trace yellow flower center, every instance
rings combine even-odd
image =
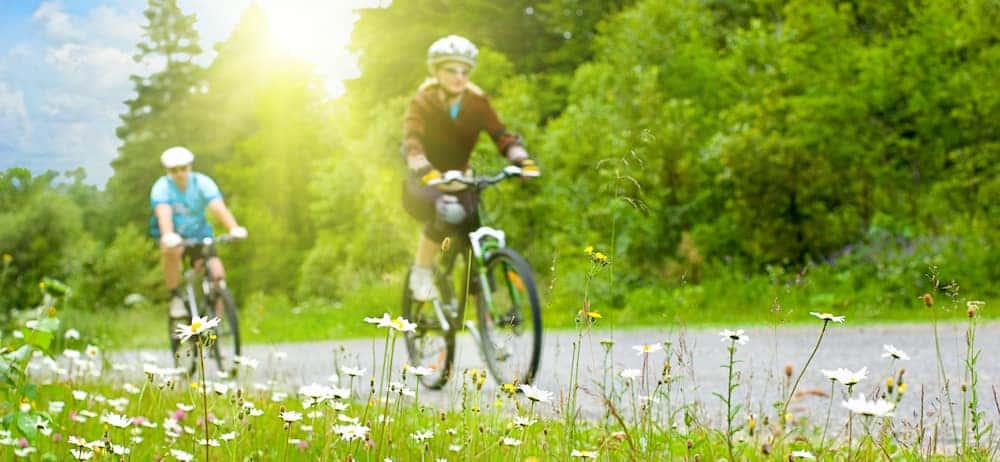
[[[203,323],[199,321],[194,321],[191,326],[191,330],[192,332],[196,332],[200,330],[203,324]]]

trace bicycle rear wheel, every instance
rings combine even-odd
[[[216,338],[209,349],[209,353],[220,374],[229,377],[235,376],[236,370],[235,358],[241,354],[241,342],[237,309],[231,293],[224,287],[220,287],[214,290],[214,295],[211,300],[213,309],[211,316],[216,316],[220,318],[220,323],[215,329]]]
[[[442,256],[443,263],[435,269],[435,281],[440,294],[440,300],[422,302],[413,299],[412,292],[409,288],[409,271],[404,280],[402,303],[402,316],[418,325],[415,332],[404,334],[410,365],[425,367],[431,370],[430,374],[420,377],[422,384],[430,389],[441,389],[447,382],[453,369],[456,345],[455,339],[466,300],[465,290],[466,286],[462,281],[467,280],[466,264],[455,265],[457,261],[466,262],[464,257],[457,257],[462,252],[449,252]],[[447,330],[441,321],[442,314],[449,325]],[[441,303],[441,314],[435,308],[434,303]]]
[[[480,285],[480,292],[477,297],[477,312],[483,353],[488,367],[498,383],[530,384],[536,375],[540,359],[542,339],[542,324],[539,299],[530,266],[519,254],[509,248],[500,248],[493,252],[486,261],[485,275],[474,276],[474,282]]]

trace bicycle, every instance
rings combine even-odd
[[[415,301],[408,286],[409,274],[405,277],[402,305],[402,316],[417,324],[415,331],[404,336],[411,365],[430,368],[432,373],[420,377],[423,384],[431,389],[441,389],[449,379],[455,358],[457,331],[467,328],[477,343],[491,373],[497,383],[530,384],[535,377],[540,359],[542,336],[542,324],[539,299],[531,268],[524,258],[507,246],[504,231],[486,226],[482,226],[465,236],[453,236],[447,241],[460,240],[444,247],[434,268],[434,279],[440,296],[428,302]],[[467,178],[461,171],[449,171],[428,185],[458,183],[474,188],[478,193],[508,178],[537,176],[537,172],[524,172],[518,166],[508,166],[496,175]],[[467,300],[470,295],[476,299],[477,323],[464,319]],[[475,211],[481,223],[485,223],[483,206],[478,200]],[[453,272],[458,265],[463,271]]]
[[[199,239],[184,239],[181,245],[185,247],[184,258],[187,262],[187,268],[183,273],[184,284],[183,299],[192,320],[195,316],[202,316],[201,307],[212,307],[212,312],[206,315],[220,317],[220,324],[214,328],[215,339],[208,344],[206,350],[209,359],[214,362],[220,375],[231,376],[236,372],[235,358],[241,354],[241,346],[237,307],[224,279],[219,279],[214,285],[210,267],[206,263],[209,258],[216,256],[214,244],[238,240],[228,235]],[[168,316],[168,326],[170,334],[170,343],[176,367],[181,367],[181,343],[174,335],[175,324],[176,320]],[[198,363],[196,355],[190,354],[192,360],[187,372],[192,375],[195,373]],[[201,291],[194,289],[200,283]]]

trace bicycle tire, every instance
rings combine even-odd
[[[411,365],[427,367],[435,371],[430,374],[419,377],[423,385],[431,389],[441,389],[449,379],[454,365],[456,345],[456,334],[461,316],[455,315],[449,321],[452,325],[450,329],[444,330],[437,318],[432,302],[422,302],[414,300],[409,285],[410,271],[407,271],[403,286],[402,307],[402,316],[418,325],[414,333],[405,333],[404,337],[409,359]],[[450,304],[454,300],[456,314],[463,314],[467,296],[464,284],[459,291],[453,281],[455,261],[460,253],[454,251],[442,256],[446,263],[441,272],[436,271],[435,280],[441,299]],[[429,342],[436,332],[442,343],[437,345],[424,345],[425,339]],[[466,275],[467,258],[461,257],[465,265],[459,265],[461,273]]]
[[[212,315],[220,317],[220,324],[215,328],[216,338],[211,346],[210,353],[219,372],[230,377],[234,377],[237,370],[234,357],[241,355],[241,342],[238,318],[238,313],[234,299],[226,287],[219,287],[214,290],[213,300],[216,312]],[[220,313],[218,303],[222,304]]]
[[[477,302],[477,315],[479,326],[481,347],[488,367],[495,380],[501,384],[531,384],[537,373],[541,355],[542,337],[542,323],[540,305],[537,289],[530,266],[525,259],[512,249],[500,248],[489,254],[486,263],[486,288],[481,278],[475,278],[474,283],[480,286]],[[514,337],[523,337],[524,342],[530,342],[530,352],[518,351],[525,349],[516,346]],[[531,319],[525,324],[523,314],[529,314]],[[497,269],[502,270],[501,274],[496,274]]]

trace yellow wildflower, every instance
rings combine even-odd
[[[4,253],[2,258],[4,263],[8,263],[12,261],[13,260],[13,256],[12,255],[8,253]]]

